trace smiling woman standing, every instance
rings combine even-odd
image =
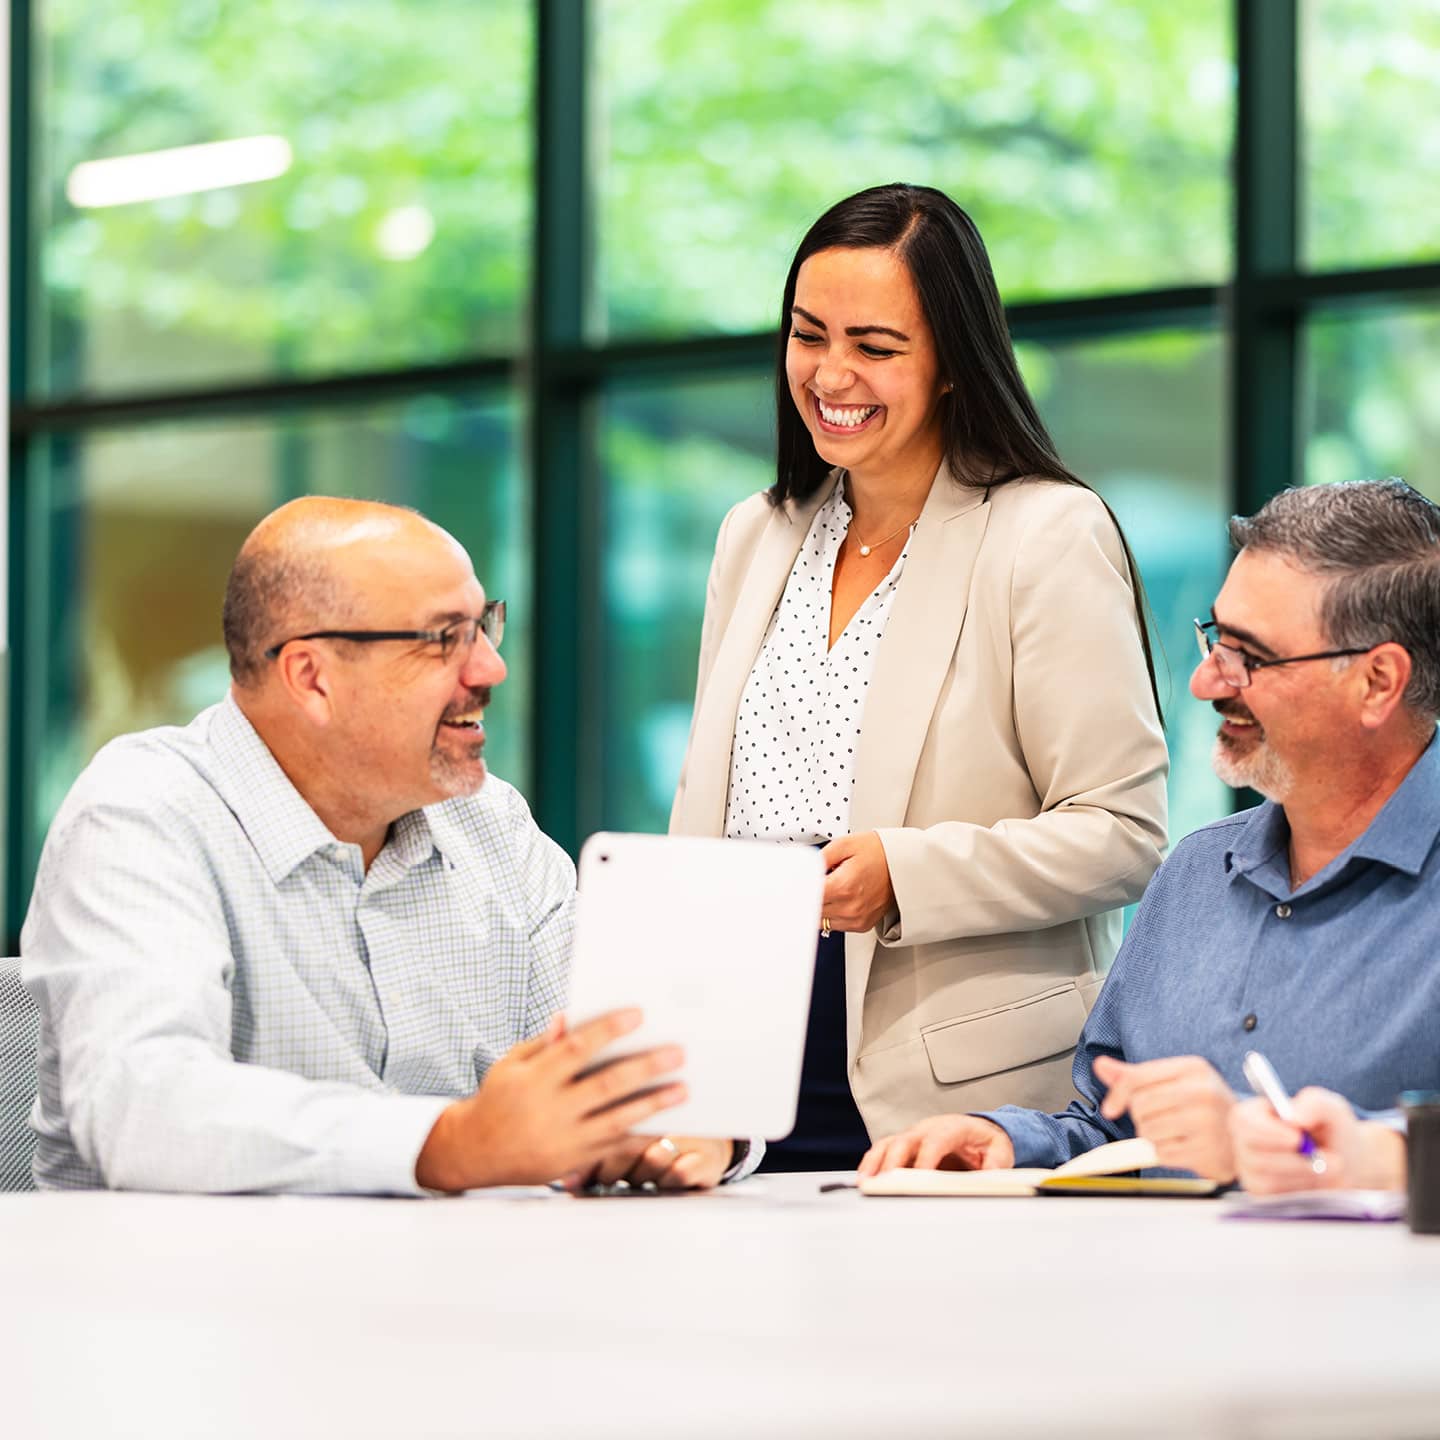
[[[722,523],[709,581],[690,743],[671,817],[671,832],[823,845],[828,873],[796,1131],[766,1157],[774,1169],[853,1169],[869,1141],[938,1112],[982,1110],[1004,1102],[1062,1109],[1070,1096],[1070,1053],[1120,937],[1120,906],[1139,898],[1165,846],[1165,752],[1133,558],[1107,506],[1062,464],[1019,374],[985,248],[970,218],[938,190],[890,184],[841,200],[803,239],[785,283],[777,370],[778,456],[776,484],[734,508]]]

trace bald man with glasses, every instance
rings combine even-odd
[[[503,681],[504,602],[487,598],[462,547],[438,526],[399,506],[311,497],[289,503],[263,520],[243,545],[228,581],[222,624],[233,678],[229,696],[185,726],[125,736],[102,749],[69,793],[48,834],[22,939],[22,974],[42,1014],[35,1178],[40,1187],[210,1191],[422,1193],[505,1183],[630,1179],[677,1187],[710,1185],[749,1168],[731,1141],[633,1138],[632,1129],[685,1098],[682,1084],[655,1084],[683,1058],[660,1048],[591,1072],[593,1056],[640,1021],[636,1012],[614,1013],[568,1032],[561,1021],[573,929],[574,872],[568,857],[537,829],[521,796],[486,772],[484,716],[494,687]]]
[[[1435,1019],[1440,1010],[1440,811],[1440,509],[1401,480],[1306,487],[1284,492],[1249,519],[1235,517],[1229,531],[1238,552],[1208,620],[1195,622],[1201,657],[1189,688],[1219,716],[1213,766],[1226,783],[1259,791],[1266,803],[1203,828],[1181,842],[1152,881],[1082,1034],[1072,1074],[1079,1099],[1058,1115],[1006,1106],[985,1115],[939,1115],[873,1146],[861,1168],[1053,1166],[1102,1143],[1136,1134],[1153,1140],[1162,1165],[1230,1182],[1237,1170],[1230,1132],[1248,1050],[1263,1051],[1290,1089],[1317,1085],[1344,1095],[1364,1110],[1386,1110],[1405,1089],[1440,1089]]]

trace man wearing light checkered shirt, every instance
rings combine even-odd
[[[674,1186],[708,1185],[741,1170],[729,1141],[631,1138],[635,1125],[684,1098],[678,1083],[632,1098],[678,1062],[673,1050],[655,1050],[583,1076],[589,1058],[639,1020],[622,1011],[567,1032],[560,1021],[573,928],[574,871],[567,856],[537,829],[521,796],[485,771],[483,712],[506,668],[497,651],[504,607],[487,601],[462,546],[414,512],[367,502],[306,498],[276,510],[246,540],[227,585],[224,622],[234,684],[228,697],[186,726],[127,735],[104,747],[77,782],[50,828],[22,938],[24,978],[42,1013],[35,1177],[41,1187],[212,1191],[420,1193],[498,1184],[629,1177]]]

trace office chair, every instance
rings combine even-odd
[[[36,1064],[39,1028],[39,1013],[20,981],[20,960],[0,957],[0,1192],[32,1190],[33,1186],[31,1167],[36,1140],[28,1122],[37,1092]]]

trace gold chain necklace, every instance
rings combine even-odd
[[[913,521],[903,524],[880,541],[870,544],[860,543],[859,552],[862,557],[868,557],[872,550],[886,544],[908,528],[911,528],[918,523],[919,515]],[[848,533],[853,533],[853,523]],[[860,538],[857,532],[856,537],[858,542]]]

